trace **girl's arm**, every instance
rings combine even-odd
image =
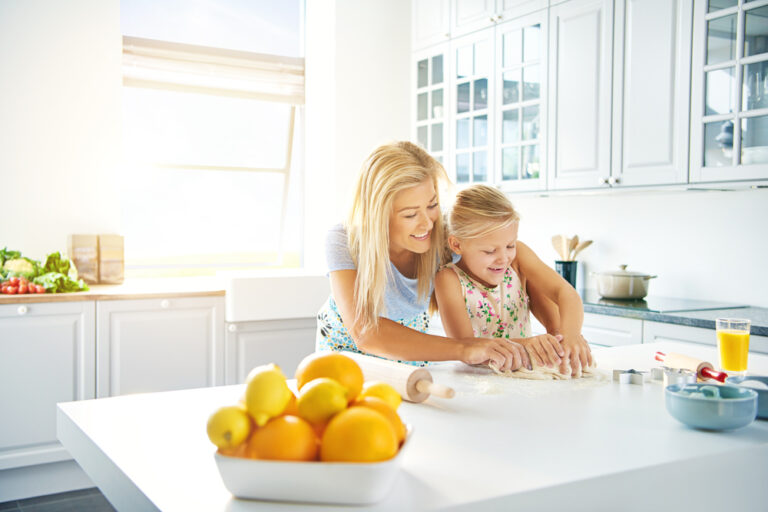
[[[385,318],[379,318],[378,328],[361,333],[358,325],[354,302],[354,289],[357,270],[338,270],[330,273],[331,293],[339,309],[344,325],[360,350],[391,359],[439,361],[446,360],[459,360],[469,364],[479,364],[492,362],[501,368],[512,370],[519,368],[522,362],[521,348],[501,340],[474,338],[470,336],[465,338],[443,337],[422,333]]]
[[[527,276],[529,287],[533,282],[533,287],[546,297],[557,305],[560,316],[560,327],[563,337],[562,346],[565,350],[565,357],[570,359],[574,375],[580,367],[592,364],[592,359],[590,349],[581,334],[583,319],[583,305],[576,290],[552,269],[541,261],[538,256],[526,245],[518,240],[517,245],[517,257],[520,269]]]
[[[529,281],[526,284],[526,290],[530,300],[530,311],[542,325],[546,328],[546,332],[553,335],[561,333],[560,324],[560,314],[556,303],[550,299],[540,290],[538,285]]]

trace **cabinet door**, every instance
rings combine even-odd
[[[412,5],[413,26],[412,31],[412,48],[415,49],[423,48],[441,42],[447,42],[450,37],[450,0],[413,0]]]
[[[715,330],[711,329],[659,322],[645,321],[643,332],[643,343],[652,343],[662,341],[684,342],[697,343],[715,346],[717,345]],[[768,353],[768,337],[753,335],[750,336],[750,352]]]
[[[278,364],[288,378],[293,378],[296,368],[303,358],[314,352],[317,323],[316,318],[287,320],[232,323],[228,324],[226,338],[226,384],[243,384],[249,371],[256,366],[272,363]]]
[[[694,4],[691,104],[691,182],[753,180],[768,180],[768,75],[768,25],[765,21],[768,17],[768,5],[761,1],[741,2],[709,2],[699,1]]]
[[[511,20],[537,11],[546,10],[550,0],[496,0],[496,13],[498,22]]]
[[[585,313],[582,333],[587,342],[591,344],[606,346],[616,346],[638,344],[642,342],[643,322],[637,319],[611,316],[597,314]]]
[[[176,298],[170,297],[157,299],[101,301],[97,303],[97,396],[102,397],[134,393],[164,391],[220,385],[224,384],[223,365],[224,297],[194,297]]]
[[[614,45],[614,76],[613,183],[620,185],[649,185],[687,182],[688,169],[688,133],[692,0],[621,0],[616,3]]]
[[[452,37],[455,37],[468,34],[475,31],[492,26],[497,21],[496,12],[495,0],[452,0],[452,9],[451,32]]]
[[[450,72],[449,59],[449,49],[448,44],[435,46],[414,54],[411,68],[415,74],[412,81],[414,85],[412,96],[412,125],[414,129],[413,138],[434,157],[443,164],[447,166],[448,145],[448,111],[450,103],[448,96],[449,91],[447,85]]]
[[[550,9],[550,69],[549,158],[550,188],[561,189],[606,186],[609,178],[610,164],[612,20],[612,2],[608,0],[573,0]]]
[[[493,139],[494,117],[495,108],[494,101],[494,30],[491,28],[451,41],[451,110],[450,119],[452,119],[450,134],[453,151],[452,161],[445,168],[459,186],[475,183],[488,183],[492,181],[492,156],[491,147]]]
[[[0,409],[2,416],[0,423],[0,470],[69,459],[67,451],[58,443],[56,433],[56,403],[95,398],[95,302],[63,302],[0,306]]]
[[[504,190],[515,191],[546,190],[546,135],[547,103],[546,99],[547,83],[547,12],[537,13],[500,24],[496,27],[496,75],[495,84],[496,96],[495,157],[496,181]]]

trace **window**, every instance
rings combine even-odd
[[[297,2],[236,1],[163,1],[132,0],[120,2],[123,33],[123,161],[121,194],[126,266],[128,276],[187,275],[215,274],[216,270],[270,266],[301,266],[302,243],[302,206],[304,65],[301,55],[301,3]]]

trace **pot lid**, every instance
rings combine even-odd
[[[648,274],[642,272],[628,271],[626,264],[619,265],[619,270],[605,271],[596,274],[603,275],[617,276],[638,277],[648,277]]]

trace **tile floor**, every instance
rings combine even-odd
[[[90,488],[81,490],[7,502],[0,503],[0,512],[10,512],[14,511],[27,512],[111,512],[115,510],[97,488]]]

